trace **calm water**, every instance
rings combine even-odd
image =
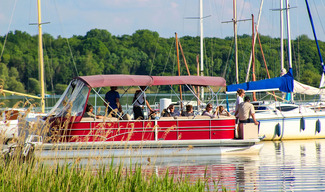
[[[322,140],[303,140],[276,142],[263,142],[264,146],[259,155],[249,156],[213,156],[158,158],[154,157],[137,159],[116,159],[113,161],[117,164],[123,162],[127,167],[130,163],[135,164],[141,164],[144,170],[153,172],[158,175],[163,174],[167,171],[172,174],[178,177],[187,175],[193,180],[207,176],[212,188],[213,186],[213,180],[233,191],[238,187],[240,191],[325,191],[325,139]],[[104,159],[94,160],[94,158],[82,160],[83,164],[90,162],[96,166],[99,164],[110,164],[111,159]],[[52,106],[58,98],[50,98]],[[154,99],[156,100],[161,97],[166,98],[166,96],[159,96]],[[127,99],[122,102],[129,103]],[[100,106],[101,101],[96,100]],[[15,100],[8,100],[15,103]]]
[[[232,191],[239,189],[239,191],[325,191],[325,140],[304,140],[276,142],[263,142],[264,146],[259,155],[243,156],[211,156],[167,157],[154,157],[114,159],[114,164],[118,165],[122,163],[125,167],[129,168],[130,164],[137,165],[141,164],[144,172],[150,172],[155,174],[164,176],[166,172],[177,177],[183,177],[188,176],[193,182],[199,178],[203,179],[205,174],[212,189],[215,181],[219,186],[223,186]],[[112,160],[109,158],[96,158],[93,157],[81,160],[81,163],[96,166],[104,164],[109,166]],[[74,161],[73,160],[61,160],[60,165],[65,161]]]
[[[174,161],[172,159],[160,160],[156,164],[157,173],[160,173],[168,167],[170,173],[174,172],[174,174],[187,173],[194,179],[199,177],[203,178],[205,173],[210,179],[211,185],[213,185],[213,180],[217,181],[228,189],[235,190],[238,188],[242,191],[325,191],[325,139],[323,140],[284,141],[282,142],[263,142],[264,146],[259,155],[249,156],[228,156],[216,157],[212,156],[208,157],[191,157]]]

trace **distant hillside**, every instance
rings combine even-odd
[[[60,37],[55,38],[48,34],[43,34],[45,74],[47,91],[61,93],[70,80],[76,76],[100,74],[117,74],[176,75],[177,70],[175,38],[161,38],[157,32],[146,30],[138,30],[133,35],[113,36],[107,30],[93,29],[84,36],[74,36],[68,39]],[[0,64],[0,78],[5,89],[35,94],[39,94],[38,71],[38,41],[37,36],[32,36],[24,32],[16,31],[9,33]],[[235,82],[234,50],[232,36],[224,39],[216,38],[205,38],[205,75],[214,76],[225,76],[228,85]],[[303,83],[318,87],[321,75],[321,67],[315,43],[304,34],[298,38],[292,41],[293,53],[293,70],[295,78]],[[280,76],[280,40],[261,35],[262,47],[271,77]],[[197,67],[196,58],[200,51],[199,38],[186,36],[179,39],[181,43],[191,75],[196,75]],[[251,37],[247,35],[238,36],[239,49],[239,70],[240,82],[244,82],[251,49]],[[256,73],[257,79],[267,78],[266,72],[260,48],[257,42],[256,49]],[[182,56],[180,56],[182,74],[187,76],[187,73]],[[0,46],[1,50],[6,38],[1,36]],[[319,42],[323,53],[325,48],[324,42]]]

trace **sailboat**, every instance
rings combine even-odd
[[[40,117],[45,116],[45,97],[44,74],[44,66],[43,55],[42,32],[41,9],[41,5],[40,0],[37,0],[38,16],[38,23],[37,21],[38,29],[38,41],[39,39],[38,46],[39,55],[40,75],[41,93],[40,97],[32,95],[5,90],[1,90],[2,92],[12,94],[23,96],[31,98],[40,99],[41,107],[41,113],[27,110],[25,109],[9,109],[2,112],[2,116],[3,118],[0,122],[0,132],[1,136],[6,144],[10,140],[19,136],[19,132],[18,127],[20,119],[23,117],[23,121],[26,119],[33,119],[35,120]]]
[[[325,138],[325,110],[319,110],[321,104],[313,107],[303,104],[298,105],[293,103],[290,97],[288,102],[268,102],[262,101],[254,103],[256,111],[255,117],[260,122],[259,129],[259,136],[264,138],[264,140],[274,140],[297,139],[310,139]],[[286,6],[285,10],[287,15],[288,43],[289,70],[285,75],[271,79],[261,80],[253,82],[248,82],[240,84],[228,85],[227,88],[227,93],[234,93],[239,89],[243,89],[247,92],[264,92],[274,90],[278,90],[288,94],[297,92],[299,90],[303,90],[300,88],[305,88],[305,93],[315,91],[321,94],[323,91],[319,89],[312,89],[312,87],[300,83],[294,80],[291,66],[291,46],[289,14],[289,0],[286,0]],[[282,0],[280,11],[282,15]],[[305,1],[308,8],[308,1]]]

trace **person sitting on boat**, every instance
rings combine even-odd
[[[251,123],[252,119],[251,121],[250,117],[251,116],[255,125],[258,125],[260,123],[256,121],[255,114],[255,110],[253,104],[250,103],[250,97],[245,95],[244,102],[240,104],[237,111],[236,111],[239,115],[239,124],[244,123]]]
[[[221,115],[226,116],[230,116],[230,113],[221,105],[219,106],[218,106],[216,111],[217,111],[218,116]]]
[[[105,116],[95,115],[93,112],[93,106],[89,104],[87,104],[86,111],[84,114],[84,117],[90,117],[94,118],[103,119],[104,117]]]
[[[146,100],[146,96],[144,91],[146,90],[146,86],[140,86],[140,90],[137,90],[134,95],[133,101],[133,105],[134,119],[144,119],[144,112],[143,114],[144,105],[148,105],[147,106],[150,111],[150,114],[154,112],[154,111],[150,106],[149,102]]]
[[[193,106],[189,104],[190,105],[186,105],[186,111],[184,112],[182,112],[181,116],[194,116]]]
[[[239,115],[237,111],[238,111],[239,104],[243,102],[243,98],[245,95],[245,91],[242,89],[238,89],[237,92],[237,96],[238,94],[235,106],[235,114],[234,114],[236,117],[236,123],[239,123]]]
[[[164,117],[175,117],[180,116],[180,112],[177,110],[175,110],[175,106],[172,104],[170,104],[167,109],[164,110],[163,118]]]
[[[255,114],[255,110],[253,104],[250,103],[250,97],[245,95],[244,102],[240,103],[238,108],[236,112],[238,113],[239,118],[239,122],[237,130],[237,138],[241,139],[244,137],[242,137],[244,129],[244,123],[252,123],[252,120],[256,126],[257,125],[260,123],[256,121]],[[250,119],[250,115],[251,116],[253,120]]]
[[[211,103],[210,103],[208,104],[207,105],[205,110],[202,114],[202,116],[208,116],[212,118],[214,118],[216,116],[216,112],[218,111],[212,112],[212,108],[213,108]]]
[[[122,113],[122,108],[119,99],[120,99],[120,95],[119,94],[116,90],[117,90],[117,87],[115,86],[111,86],[110,88],[111,90],[106,93],[105,96],[105,101],[104,105],[107,106],[107,114],[113,116],[111,117],[116,117],[121,116],[118,114]]]

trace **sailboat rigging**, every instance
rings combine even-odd
[[[38,41],[39,57],[40,71],[40,75],[41,93],[41,112],[44,113],[45,113],[45,98],[44,78],[44,64],[43,57],[42,32],[41,12],[41,4],[40,0],[37,0],[38,14],[38,35],[39,43]]]
[[[12,91],[1,89],[1,92],[6,93],[33,98],[42,100],[41,101],[41,113],[45,114],[45,93],[44,67],[43,51],[43,47],[42,42],[43,42],[42,37],[42,24],[48,24],[49,22],[42,23],[41,18],[41,4],[40,0],[37,0],[38,17],[38,21],[39,22],[30,24],[31,25],[38,25],[38,41],[39,63],[39,69],[40,67],[39,75],[40,75],[39,79],[40,83],[40,87],[41,97],[33,95]],[[5,46],[5,42],[3,47],[4,48]],[[1,55],[2,55],[3,51],[2,51]]]
[[[260,121],[259,136],[265,137],[264,140],[303,139],[308,139],[325,138],[325,132],[322,126],[325,122],[325,112],[318,109],[322,109],[321,104],[311,106],[304,104],[297,105],[293,103],[292,94],[288,94],[291,96],[286,100],[292,103],[280,102],[274,102],[260,101],[255,103],[256,115],[256,119]],[[284,10],[286,15],[287,21],[288,49],[288,56],[289,70],[287,74],[279,77],[240,84],[228,85],[227,90],[228,93],[235,92],[240,88],[246,90],[246,92],[279,90],[288,93],[311,93],[318,94],[323,92],[323,90],[304,85],[294,80],[292,70],[291,39],[289,5],[289,0],[285,0],[286,8],[282,10],[282,0],[281,3],[280,14]],[[282,41],[282,26],[281,28],[281,43]]]
[[[317,47],[318,53],[322,67],[323,71],[322,70],[322,75],[319,88],[322,88],[324,85],[324,78],[325,68],[322,56],[320,50],[320,48],[318,42],[317,36],[316,34],[314,25],[310,10],[308,2],[308,0],[305,0],[307,9],[309,16],[310,22],[312,27],[313,33],[315,40],[316,45]]]

